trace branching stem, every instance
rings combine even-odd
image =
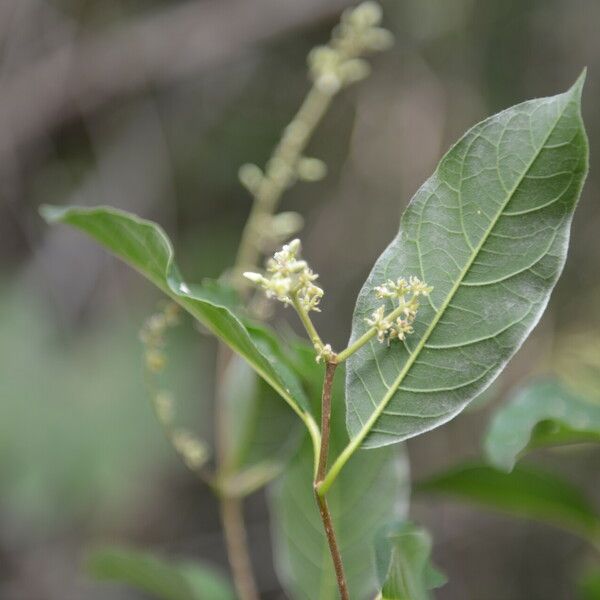
[[[343,362],[367,343],[377,334],[377,330],[375,327],[371,327],[353,343],[344,350],[337,354],[337,362]],[[404,309],[404,306],[399,306],[389,313],[385,318],[387,321],[392,321],[401,315]]]
[[[341,555],[328,505],[325,496],[319,492],[319,485],[326,473],[330,438],[331,408],[332,388],[337,362],[327,362],[322,394],[321,437],[321,443],[316,474],[314,484],[315,497],[323,524],[328,544],[334,567],[341,600],[350,600]]]

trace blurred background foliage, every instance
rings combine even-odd
[[[111,204],[160,222],[175,241],[179,264],[189,281],[217,276],[231,264],[251,200],[237,181],[237,168],[247,161],[263,164],[308,87],[304,58],[313,45],[324,42],[346,0],[103,0],[2,0],[0,10],[0,598],[8,600],[142,597],[123,588],[91,584],[79,569],[86,549],[96,542],[124,542],[225,567],[216,506],[210,494],[178,462],[155,421],[145,392],[138,330],[159,299],[151,287],[76,233],[46,227],[36,213],[40,203]],[[328,292],[316,321],[325,338],[339,348],[346,342],[355,296],[375,259],[394,234],[402,209],[444,151],[465,129],[487,115],[525,99],[566,89],[586,64],[589,68],[583,109],[591,146],[591,173],[575,218],[568,264],[541,325],[484,401],[453,423],[408,443],[413,478],[420,479],[462,460],[478,456],[491,412],[517,384],[535,373],[557,372],[598,402],[600,362],[600,258],[597,154],[600,126],[597,102],[600,92],[600,4],[592,0],[384,0],[385,26],[396,34],[396,47],[375,59],[371,78],[341,94],[309,150],[327,163],[330,172],[324,182],[294,186],[281,209],[298,211],[305,217],[304,250]],[[455,503],[415,499],[412,511],[433,534],[435,559],[451,579],[436,595],[443,599],[528,600],[572,597],[584,549],[581,540],[538,524],[475,511]],[[178,327],[170,336],[169,386],[177,393],[180,418],[210,440],[215,344],[192,327]],[[263,597],[283,598],[273,571],[266,502],[260,494],[248,502],[249,535]],[[570,448],[534,455],[533,460],[559,471],[599,501],[598,450]],[[280,310],[275,321],[286,322],[290,314]]]

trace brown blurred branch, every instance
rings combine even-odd
[[[348,4],[348,0],[306,0],[302,1],[266,0],[209,0],[191,2],[145,16],[136,21],[102,34],[96,34],[67,45],[42,58],[5,82],[0,97],[0,159],[5,151],[36,139],[76,115],[94,110],[114,98],[134,92],[148,85],[166,85],[224,61],[248,47],[295,28],[335,13]]]

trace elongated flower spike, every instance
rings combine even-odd
[[[364,319],[368,325],[376,330],[378,341],[390,343],[394,339],[403,340],[414,331],[412,325],[415,319],[419,306],[419,296],[427,296],[434,289],[416,277],[412,276],[407,280],[401,277],[394,281],[390,280],[375,288],[376,297],[380,299],[397,301],[399,305],[386,316],[385,311],[385,306],[381,305],[372,313],[371,318]]]
[[[306,312],[315,311],[320,312],[319,303],[324,294],[323,290],[313,282],[319,277],[309,267],[306,261],[299,258],[301,243],[298,238],[285,245],[267,262],[266,275],[253,272],[245,272],[243,276],[265,291],[267,297],[277,299],[285,305],[292,304],[296,299]]]

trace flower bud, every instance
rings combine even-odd
[[[367,61],[360,59],[351,59],[341,64],[338,70],[339,75],[345,84],[349,84],[357,82],[367,77],[370,73],[370,66]]]
[[[257,190],[262,181],[264,175],[261,169],[256,165],[248,163],[240,166],[238,173],[238,177],[243,186],[251,193],[254,194]]]
[[[380,23],[382,16],[382,10],[379,4],[371,0],[367,0],[359,5],[351,12],[349,17],[352,23],[362,28],[372,27]]]
[[[304,224],[304,218],[297,212],[288,211],[279,213],[271,218],[271,224],[270,224],[273,236],[278,240],[284,240],[301,230]]]
[[[314,182],[321,180],[327,175],[327,166],[321,159],[303,157],[298,161],[297,168],[297,173],[299,178],[305,181]]]

